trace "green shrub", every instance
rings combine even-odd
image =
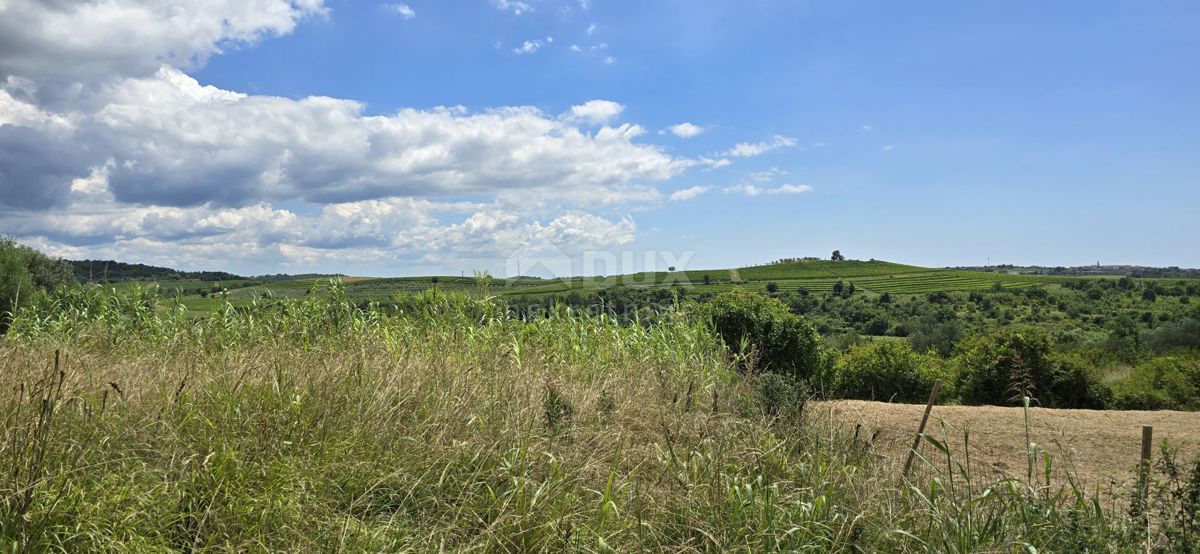
[[[1050,359],[1051,345],[1047,336],[1038,330],[1025,328],[1021,329],[1006,329],[974,336],[962,342],[954,359],[954,364],[958,371],[958,389],[964,402],[970,404],[1019,405],[1021,396],[1031,395],[1043,405],[1039,384],[1050,383],[1053,365]]]
[[[773,373],[767,373],[760,376],[758,380],[757,395],[759,406],[764,414],[772,417],[779,416],[787,416],[800,412],[808,396],[808,389],[805,382],[795,380],[787,376]]]
[[[972,404],[1015,405],[1020,403],[1021,396],[1030,395],[1039,406],[1066,408],[1103,408],[1109,403],[1110,395],[1090,365],[1078,357],[1064,358],[1054,356],[1050,340],[1045,332],[1034,328],[1012,328],[974,336],[962,343],[954,359],[954,364],[958,372],[959,391],[964,402]]]
[[[887,341],[875,341],[852,347],[838,362],[835,371],[838,395],[845,398],[906,402],[921,402],[927,399],[934,381],[943,377],[943,398],[951,396],[950,391],[954,385],[942,361],[934,355],[916,353],[907,342]]]
[[[1194,410],[1200,409],[1200,400],[1197,395],[1200,390],[1200,361],[1177,356],[1168,356],[1153,359],[1139,365],[1122,380],[1114,386],[1114,407],[1121,409],[1156,410],[1161,409]]]
[[[60,259],[52,258],[32,248],[18,244],[9,239],[0,239],[0,334],[7,330],[12,315],[18,307],[28,304],[37,292],[51,290],[73,282],[73,274],[68,264]]]
[[[1112,401],[1112,391],[1105,385],[1094,367],[1078,355],[1059,357],[1053,360],[1050,383],[1040,399],[1044,405],[1060,408],[1099,409],[1106,409]]]
[[[755,292],[743,290],[734,290],[719,294],[701,308],[704,316],[729,349],[735,354],[747,355],[752,364],[765,371],[779,373],[798,379],[808,379],[818,376],[826,365],[820,336],[815,327],[802,317],[792,314],[782,302]]]

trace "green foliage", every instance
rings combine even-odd
[[[1045,397],[1051,406],[1058,408],[1091,409],[1107,409],[1112,401],[1113,392],[1105,383],[1094,366],[1078,355],[1058,355],[1053,361],[1052,373]]]
[[[49,257],[29,247],[18,244],[9,239],[0,239],[0,333],[7,331],[13,314],[22,306],[28,305],[40,292],[50,291],[73,282],[70,266],[61,260]]]
[[[1055,359],[1048,334],[1035,328],[1024,327],[999,330],[975,336],[962,342],[953,362],[957,366],[959,390],[963,401],[972,404],[1018,405],[1022,396],[1031,396],[1040,405],[1046,407],[1103,407],[1107,402],[1108,395],[1095,374],[1077,358]]]
[[[788,376],[774,373],[765,373],[757,377],[757,398],[759,406],[763,413],[770,417],[791,417],[801,412],[809,394],[806,382],[795,380]]]
[[[803,318],[789,312],[787,306],[775,299],[747,290],[735,290],[718,295],[701,307],[704,317],[732,352],[743,356],[748,366],[779,373],[798,379],[809,379],[817,376],[825,366],[821,338],[814,327]]]
[[[912,480],[899,484],[895,468],[821,409],[801,412],[805,383],[775,372],[740,377],[706,321],[672,309],[650,324],[560,309],[528,322],[493,309],[487,297],[432,292],[404,300],[399,308],[351,302],[343,285],[334,281],[316,286],[309,295],[227,304],[199,318],[150,289],[88,286],[50,293],[19,309],[12,331],[0,348],[0,459],[0,545],[13,552],[467,551],[496,552],[813,552],[1141,551],[1186,551],[1195,538],[1195,468],[1157,496],[1145,521],[1129,517],[1106,497],[1069,482],[1052,486],[976,475],[932,434]],[[586,421],[578,415],[593,402],[600,417]],[[686,409],[693,394],[705,398],[704,409]],[[64,364],[54,372],[54,353],[61,349]],[[776,306],[750,310],[779,316]],[[736,306],[759,305],[739,296]]]
[[[838,360],[836,368],[836,390],[839,397],[872,400],[903,402],[922,402],[927,400],[934,381],[939,378],[943,379],[941,398],[953,397],[954,381],[945,363],[934,355],[916,353],[907,343],[892,341],[874,341],[852,347]]]
[[[1154,410],[1162,409],[1189,410],[1200,409],[1200,359],[1181,356],[1168,356],[1156,358],[1140,364],[1114,386],[1114,407],[1121,409]]]
[[[1172,322],[1162,326],[1157,329],[1146,334],[1143,342],[1149,350],[1161,353],[1184,349],[1200,349],[1200,319],[1191,318]]]

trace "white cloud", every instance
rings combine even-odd
[[[710,169],[715,169],[731,165],[732,162],[726,158],[716,158],[716,159],[700,156],[697,160],[698,163],[709,166]]]
[[[593,23],[588,26],[586,32],[588,35],[592,35],[597,30],[597,26]]]
[[[540,39],[526,40],[521,46],[513,49],[513,52],[519,54],[530,54],[536,52],[543,46],[543,42]]]
[[[404,3],[393,3],[389,4],[384,4],[385,9],[398,15],[405,19],[411,19],[415,17],[416,13],[411,7]]]
[[[572,44],[569,48],[571,51],[576,52],[580,52],[583,50],[576,44]]]
[[[571,107],[567,119],[573,121],[582,121],[594,124],[603,124],[608,122],[620,115],[624,111],[624,106],[616,102],[604,100],[592,100],[582,104]]]
[[[524,2],[513,0],[495,0],[495,6],[502,11],[509,11],[518,16],[535,10],[530,4]]]
[[[752,184],[741,184],[722,189],[728,193],[740,193],[749,196],[758,196],[764,194],[797,194],[809,192],[814,190],[812,186],[800,184],[784,184],[778,187],[762,187]]]
[[[183,68],[202,66],[208,57],[228,49],[256,43],[264,37],[289,34],[301,19],[325,13],[322,0],[182,0],[167,2],[146,0],[72,1],[6,0],[0,3],[0,84],[13,76],[37,82],[35,94],[44,102],[53,100],[60,104],[76,103],[78,96],[93,84],[117,76],[152,76],[162,64]]]
[[[701,162],[672,157],[656,146],[637,142],[646,130],[635,124],[610,125],[625,108],[616,102],[594,99],[557,116],[523,105],[472,111],[456,106],[368,115],[359,101],[325,97],[289,98],[248,94],[204,85],[184,72],[220,52],[291,32],[299,21],[326,13],[321,0],[180,0],[168,8],[147,0],[108,0],[97,2],[0,0],[0,219],[6,232],[54,253],[76,257],[102,257],[186,267],[298,267],[302,265],[504,255],[505,249],[533,241],[565,248],[600,248],[629,243],[638,229],[628,214],[663,202],[656,185]],[[533,8],[519,2],[496,2],[499,8],[521,14]],[[385,7],[408,18],[400,3]]]
[[[604,63],[607,64],[611,64],[615,63],[616,59],[611,56],[609,56],[604,59]]]
[[[679,138],[692,138],[699,135],[704,131],[703,127],[698,126],[688,122],[685,122],[668,127],[669,131]]]
[[[695,186],[678,190],[673,192],[669,197],[669,201],[683,201],[693,199],[708,192],[711,187],[707,186]]]
[[[590,0],[579,0],[579,4],[581,8],[585,11],[589,10],[590,8]]]
[[[737,157],[753,157],[778,148],[795,146],[798,142],[793,138],[780,135],[775,135],[771,140],[754,143],[739,143],[726,152],[727,155]]]
[[[789,172],[780,169],[777,167],[772,167],[766,170],[753,172],[750,174],[750,178],[755,181],[762,182],[768,182],[779,176],[785,175]]]
[[[865,124],[860,126],[860,130],[865,131],[870,131],[873,129],[873,125]]]
[[[362,103],[325,97],[298,99],[246,95],[203,85],[177,70],[164,68],[153,78],[123,80],[105,89],[103,105],[95,114],[73,114],[78,128],[69,135],[55,134],[51,125],[0,127],[0,162],[11,156],[12,181],[0,180],[0,204],[8,204],[33,190],[40,196],[20,204],[46,206],[61,201],[73,178],[88,176],[88,168],[113,160],[108,187],[121,202],[168,205],[224,204],[239,205],[260,201],[295,199],[320,203],[402,196],[430,196],[490,193],[509,189],[555,187],[580,190],[618,186],[635,181],[652,182],[668,179],[687,166],[655,147],[632,142],[645,131],[636,124],[602,128],[590,135],[574,125],[578,122],[605,123],[620,114],[622,105],[597,99],[572,108],[567,118],[552,118],[532,107],[506,107],[473,114],[461,108],[405,109],[387,116],[364,116]],[[41,187],[29,187],[19,178],[21,167],[52,180]],[[45,156],[32,159],[26,150],[37,145]],[[22,118],[55,118],[23,113]]]
[[[894,145],[888,144],[889,145],[885,145],[883,148],[884,151],[889,151],[894,149]]]

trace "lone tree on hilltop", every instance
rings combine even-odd
[[[833,261],[841,261],[845,260],[844,256],[840,253],[840,250],[835,250],[832,252],[831,259]]]

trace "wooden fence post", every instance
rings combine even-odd
[[[906,479],[923,434],[925,428],[940,387],[941,379],[937,379],[934,383],[918,429],[912,446],[909,452],[903,469],[902,476]]]
[[[1142,434],[1141,453],[1139,467],[1139,494],[1144,503],[1149,483],[1149,476],[1151,464],[1153,441],[1153,427],[1150,425],[1142,425]]]

